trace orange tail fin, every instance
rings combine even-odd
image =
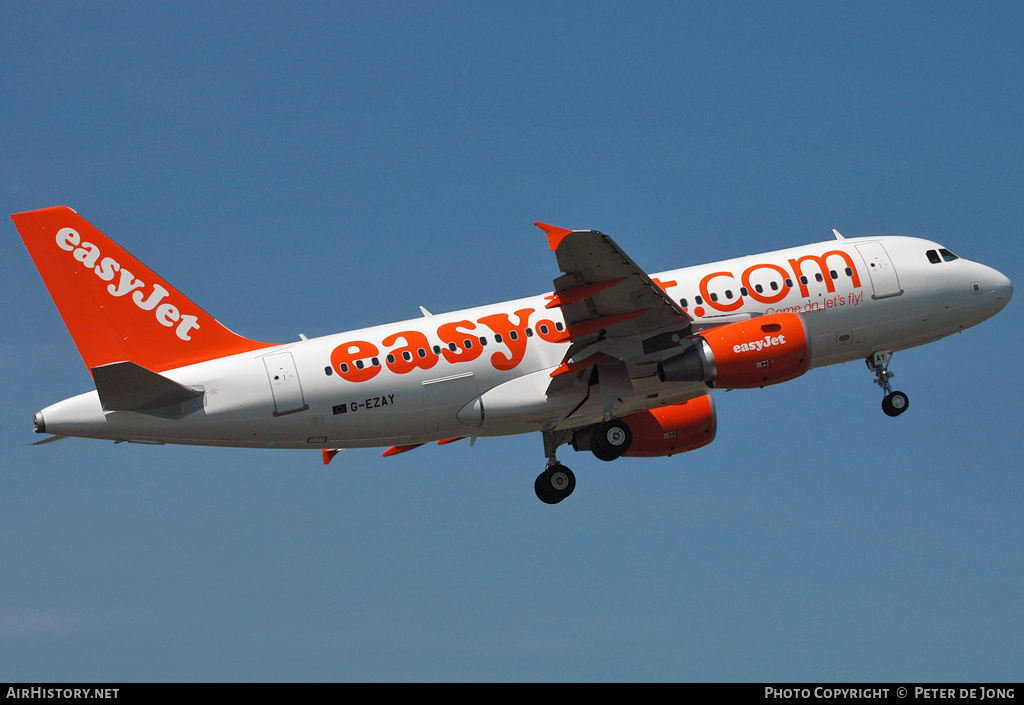
[[[271,346],[238,335],[227,329],[71,209],[64,207],[54,207],[11,215],[88,369],[115,362],[133,362],[155,372]]]

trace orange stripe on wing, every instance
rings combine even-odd
[[[417,444],[391,446],[382,453],[382,457],[388,457],[409,451],[419,447],[424,444],[421,443]]]
[[[564,362],[549,375],[553,378],[565,374],[572,373],[591,366],[603,359],[608,358],[607,354],[598,352],[578,362]]]
[[[625,278],[619,278],[617,279],[583,285],[559,292],[553,294],[549,303],[545,305],[546,309],[556,308],[580,301],[592,296],[625,280]]]

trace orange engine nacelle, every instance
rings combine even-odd
[[[680,355],[665,361],[658,366],[658,373],[662,381],[680,382],[703,381],[710,387],[723,388],[756,388],[787,381],[803,374],[808,369],[809,361],[807,330],[801,317],[794,313],[778,313],[725,325],[705,331],[697,338],[696,345]]]
[[[621,420],[628,424],[633,436],[631,445],[625,455],[632,457],[654,457],[669,456],[706,446],[714,440],[716,433],[716,416],[714,404],[708,394],[683,403],[653,409],[624,416]]]

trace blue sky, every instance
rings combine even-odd
[[[5,2],[0,10],[0,199],[8,213],[59,204],[73,207],[233,330],[261,340],[285,341],[397,320],[548,291],[558,269],[534,220],[607,232],[643,267],[655,271],[828,239],[834,227],[847,236],[895,234],[930,237],[1021,282],[1024,259],[1024,6],[1019,3],[188,2]],[[32,448],[31,414],[52,402],[91,389],[90,378],[9,220],[0,255],[0,346],[8,371],[0,414],[0,678],[25,681],[207,681],[322,680],[1017,681],[1024,656],[1024,483],[1021,472],[1021,303],[976,329],[896,356],[892,368],[912,407],[897,420],[882,415],[871,375],[859,363],[822,369],[779,387],[718,395],[719,433],[714,445],[680,457],[602,463],[587,453],[559,452],[579,478],[574,496],[553,508],[536,501],[531,484],[545,463],[539,435],[459,443],[382,459],[379,450],[346,450],[324,469],[318,453],[139,446],[73,439]]]

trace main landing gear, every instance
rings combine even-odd
[[[908,408],[909,400],[906,394],[900,391],[892,391],[889,380],[895,375],[887,370],[893,354],[886,351],[880,351],[874,353],[865,360],[869,369],[875,373],[876,377],[875,383],[881,387],[885,393],[882,403],[883,412],[891,417],[899,416]]]
[[[567,467],[555,461],[553,465],[549,465],[537,478],[535,482],[535,491],[539,499],[546,504],[557,504],[570,495],[575,487],[576,481],[573,472]]]
[[[632,442],[632,432],[627,424],[617,419],[610,419],[595,427],[590,438],[590,448],[594,455],[601,460],[608,461],[614,460],[622,456],[629,448]]]
[[[570,495],[575,488],[576,482],[575,476],[571,470],[557,461],[555,454],[556,448],[567,440],[567,434],[563,431],[543,431],[544,450],[548,460],[546,469],[535,480],[535,491],[538,498],[546,504],[557,504]]]
[[[618,419],[609,418],[588,432],[584,431],[583,435],[569,431],[543,431],[545,453],[548,459],[546,469],[535,480],[535,492],[540,500],[548,504],[556,504],[570,495],[576,486],[575,476],[570,469],[560,463],[554,455],[558,446],[571,441],[573,448],[579,451],[589,448],[597,458],[608,462],[624,455],[630,448],[633,438],[633,434],[628,424]]]

